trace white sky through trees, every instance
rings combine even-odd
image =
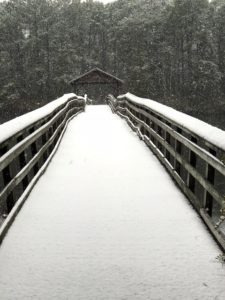
[[[105,4],[116,1],[117,0],[98,0],[101,2],[105,3]]]
[[[105,4],[112,2],[115,2],[117,0],[94,0],[97,1],[101,2]],[[4,2],[6,0],[0,0],[0,2]]]
[[[101,2],[105,4],[112,2],[115,2],[117,0],[94,0],[97,1]]]

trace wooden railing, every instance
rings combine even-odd
[[[18,118],[18,124],[26,118],[30,116],[30,124],[18,131],[14,132],[6,139],[0,142],[0,210],[1,216],[6,217],[11,213],[10,219],[6,226],[3,225],[0,231],[0,243],[7,230],[24,201],[30,192],[33,186],[43,172],[50,161],[62,137],[68,123],[70,119],[85,110],[85,99],[78,97],[74,94],[70,95],[63,101],[59,101],[54,105],[48,105],[41,109],[40,114],[40,118],[37,119],[36,112],[32,112],[27,115]]]
[[[225,228],[224,224],[225,214],[225,167],[224,163],[225,151],[216,145],[201,137],[193,131],[182,125],[145,104],[139,103],[124,95],[116,99],[111,96],[108,97],[108,102],[113,112],[124,118],[131,127],[154,153],[166,168],[169,173],[200,215],[221,247],[225,250]]]

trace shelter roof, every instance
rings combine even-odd
[[[70,81],[70,84],[74,85],[77,84],[82,84],[89,83],[87,84],[104,83],[116,83],[121,85],[124,83],[123,80],[120,79],[98,68],[95,68],[74,79]]]

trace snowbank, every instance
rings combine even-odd
[[[70,94],[66,94],[59,98],[40,108],[13,119],[0,125],[0,143],[1,143],[7,139],[14,135],[18,132],[22,130],[31,124],[46,116],[56,109],[56,108],[65,103],[71,98],[75,97],[78,99],[85,99],[82,97],[78,96],[73,93],[68,93]]]
[[[169,119],[182,127],[191,131],[196,135],[206,140],[210,143],[220,148],[225,151],[225,131],[213,126],[198,119],[190,116],[186,114],[152,100],[138,97],[128,92],[127,94],[119,96],[118,99],[121,99],[125,97],[132,102],[142,104],[151,109],[163,115]]]

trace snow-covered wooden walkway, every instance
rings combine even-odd
[[[88,299],[92,300],[121,299],[156,299],[225,299],[225,268],[216,258],[221,252],[204,225],[157,160],[145,145],[130,129],[124,121],[112,113],[107,106],[90,107],[70,123],[56,155],[46,171],[33,190],[9,231],[0,248],[0,299]]]

